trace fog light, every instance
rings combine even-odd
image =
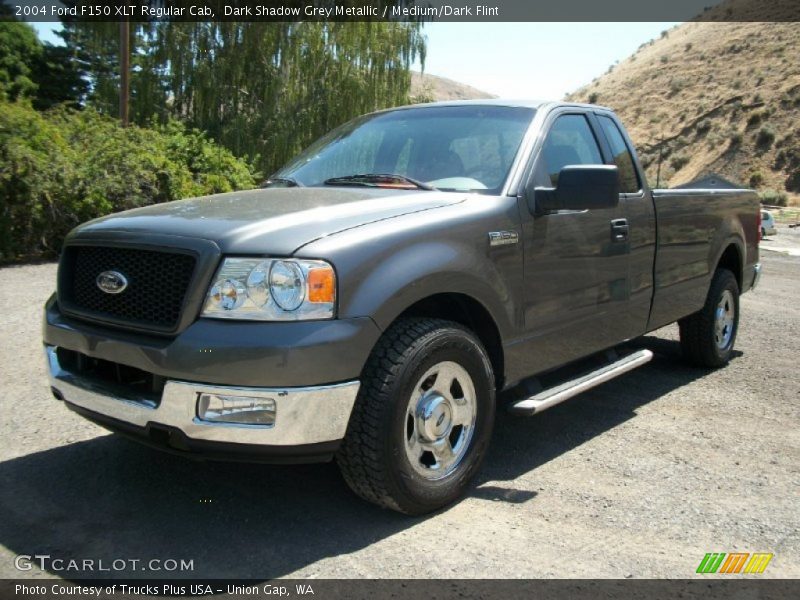
[[[203,393],[198,397],[197,412],[199,419],[211,422],[245,424],[268,426],[274,426],[276,413],[275,403],[272,398],[210,394]]]

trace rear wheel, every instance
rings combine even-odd
[[[423,514],[445,506],[462,495],[479,468],[489,442],[494,419],[494,378],[486,352],[474,334],[457,323],[436,319],[402,319],[392,326],[379,341],[364,370],[361,387],[337,461],[348,484],[358,495],[379,505],[409,514]]]
[[[704,307],[696,313],[679,321],[681,345],[684,356],[692,363],[698,366],[714,368],[724,366],[730,359],[738,330],[739,314],[739,288],[735,276],[728,269],[718,269],[714,275]]]

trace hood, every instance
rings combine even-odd
[[[108,234],[116,231],[142,235],[143,242],[148,234],[154,234],[206,239],[215,242],[223,253],[289,255],[305,244],[347,229],[407,214],[462,202],[466,198],[459,194],[420,190],[402,191],[373,188],[307,188],[259,189],[208,196],[149,206],[114,214],[91,221],[77,228],[71,235],[70,239],[80,239],[81,235]]]

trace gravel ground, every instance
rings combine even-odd
[[[46,386],[40,338],[40,309],[54,284],[55,264],[0,268],[0,375],[3,393],[0,401],[0,576],[92,576],[89,572],[35,569],[22,574],[13,567],[15,554],[49,554],[52,558],[102,559],[107,567],[114,559],[193,559],[194,572],[177,573],[126,571],[107,575],[262,578],[283,576],[333,578],[388,577],[690,577],[706,552],[772,552],[776,554],[763,577],[800,577],[800,399],[797,370],[800,345],[800,260],[783,254],[763,252],[764,276],[759,291],[745,295],[737,355],[727,368],[712,372],[690,368],[680,361],[674,325],[640,340],[657,355],[650,364],[529,420],[500,413],[490,454],[478,484],[461,503],[428,518],[409,518],[372,507],[351,495],[332,464],[284,467],[198,463],[164,455],[116,437],[74,415],[51,397]]]
[[[767,250],[781,253],[796,257],[800,257],[800,227],[790,227],[786,224],[776,224],[776,235],[771,235],[762,241],[761,248]]]

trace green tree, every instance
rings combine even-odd
[[[162,22],[132,25],[131,117],[138,124],[177,118],[205,132],[237,155],[256,161],[265,174],[273,171],[299,150],[331,128],[361,113],[409,102],[410,66],[418,56],[424,63],[425,40],[419,23],[379,22],[324,23]],[[89,78],[88,103],[104,114],[118,115],[119,62],[118,49],[119,25],[112,23],[67,23],[62,34],[66,44]]]
[[[26,97],[32,97],[36,92],[37,86],[32,77],[33,66],[40,61],[42,53],[42,46],[31,26],[20,22],[2,20],[0,24],[0,96],[11,101]]]
[[[32,105],[39,110],[45,110],[65,102],[75,107],[81,107],[88,91],[88,83],[83,73],[68,48],[45,43],[42,48],[42,52],[38,60],[32,66],[32,76],[37,86],[37,90]]]
[[[79,23],[66,21],[62,24],[63,28],[58,34],[64,42],[72,70],[85,76],[86,83],[81,100],[105,115],[118,116],[119,96],[119,25],[115,23]]]
[[[46,109],[63,102],[79,105],[87,90],[87,83],[72,57],[68,48],[40,42],[35,32],[28,24],[11,20],[0,21],[0,93],[6,100],[13,101],[24,98],[29,98],[36,109]]]

